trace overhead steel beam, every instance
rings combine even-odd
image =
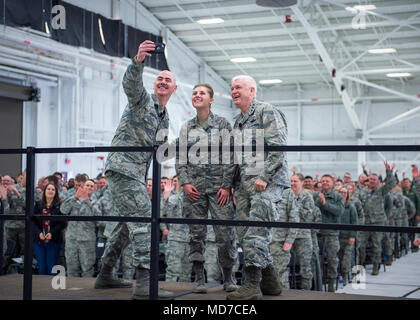
[[[167,29],[165,25],[164,25],[145,7],[137,0],[134,0],[136,4],[136,8],[142,11],[141,12],[153,25],[158,26],[161,30],[165,30],[165,35],[168,39],[168,40],[172,41],[177,45],[183,49],[193,61],[195,61],[197,64],[206,63],[199,57],[180,40],[174,33]],[[223,86],[229,88],[230,84],[229,84],[217,73],[209,66],[207,64],[206,71],[208,72]]]
[[[292,10],[304,27],[309,37],[318,51],[327,70],[332,74],[333,70],[337,70],[330,56],[315,30],[310,24],[305,17],[301,10],[296,5],[291,7]],[[347,113],[352,124],[355,129],[362,129],[360,121],[357,114],[354,109],[354,106],[346,89],[342,90],[342,86],[344,86],[342,79],[337,75],[331,78],[339,95],[341,95],[343,104]]]
[[[389,73],[402,72],[420,72],[420,66],[413,65],[413,67],[411,68],[393,68],[385,69],[387,68],[381,69],[362,70],[354,71],[342,72],[341,74],[346,76],[350,75],[354,75],[381,74]]]
[[[349,76],[345,74],[341,74],[342,77],[365,85],[368,86],[399,96],[405,99],[406,100],[413,101],[417,103],[420,103],[420,99],[414,96],[408,95],[395,90],[384,87],[371,82],[365,81],[355,77]]]
[[[349,66],[353,64],[369,52],[370,49],[372,49],[376,48],[383,42],[392,36],[399,30],[403,27],[408,25],[410,21],[420,14],[420,12],[417,12],[409,18],[401,23],[399,26],[389,33],[387,34],[378,41],[373,45],[366,49],[365,51],[355,58],[348,63],[342,68],[341,69],[342,71],[349,67]]]
[[[417,107],[412,109],[395,117],[380,124],[368,130],[367,133],[368,135],[373,132],[379,129],[387,127],[391,125],[393,125],[402,121],[407,120],[407,116],[408,117],[420,111],[420,106]],[[416,117],[420,115],[420,114],[418,115],[416,115]],[[412,119],[412,117],[409,118]]]

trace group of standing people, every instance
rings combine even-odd
[[[192,103],[198,114],[181,127],[177,146],[184,144],[191,150],[186,154],[178,154],[176,164],[179,192],[168,197],[164,215],[200,219],[238,220],[257,222],[289,222],[358,223],[358,217],[350,200],[350,193],[347,188],[334,192],[334,178],[327,174],[322,177],[319,191],[305,190],[305,176],[296,172],[290,178],[286,155],[282,152],[257,152],[262,145],[283,146],[287,144],[287,123],[284,114],[272,105],[256,100],[257,84],[250,76],[239,76],[232,79],[231,92],[232,101],[240,111],[232,128],[227,120],[211,111],[214,92],[209,84],[198,84],[193,88]],[[218,262],[221,267],[226,298],[230,300],[261,299],[263,295],[281,295],[282,289],[288,287],[288,266],[292,247],[299,261],[302,277],[302,289],[311,289],[314,266],[314,253],[318,249],[317,231],[297,228],[278,228],[214,225]],[[154,83],[154,94],[149,94],[144,88],[142,75],[145,59],[155,50],[155,44],[147,39],[139,47],[123,78],[123,87],[128,99],[128,104],[124,111],[111,146],[149,146],[167,143],[167,135],[162,139],[160,132],[169,128],[169,120],[166,104],[177,88],[175,76],[166,70],[159,73]],[[150,265],[150,224],[139,222],[118,222],[110,229],[99,272],[95,282],[95,289],[133,287],[132,282],[115,276],[115,269],[125,250],[129,248],[136,277],[132,299],[149,299]],[[105,168],[108,185],[107,193],[111,203],[108,209],[115,215],[130,217],[151,217],[151,203],[146,178],[153,154],[149,152],[111,152],[108,157]],[[162,227],[163,235],[171,237],[171,231],[178,229],[185,234],[188,229],[189,242],[178,250],[188,253],[188,262],[192,263],[195,276],[194,293],[206,293],[204,271],[207,231],[207,225],[172,226]],[[368,191],[358,190],[364,210],[364,224],[383,225],[385,221],[384,197],[395,185],[392,168],[385,162],[387,176],[385,186],[379,186],[377,175],[370,175]],[[319,234],[328,256],[327,278],[329,291],[333,291],[333,283],[337,277],[338,253],[340,245],[349,253],[355,242],[356,233],[322,229]],[[66,233],[66,249],[71,255],[70,259],[83,256],[94,242],[89,236],[96,225],[92,222],[70,221]],[[86,181],[82,190],[78,188],[60,204],[63,214],[92,214],[94,205],[99,205],[100,201],[92,201],[93,188]],[[217,154],[216,161],[213,152],[206,153],[208,142],[204,149],[196,148],[203,136],[218,147],[224,145],[227,134],[229,147],[234,137],[240,137],[240,141],[250,141],[257,151],[229,153],[229,162],[222,158],[222,154]],[[361,236],[360,247],[362,251],[365,238],[372,236],[374,272],[382,258],[379,245],[383,237],[381,233],[365,233]],[[237,258],[237,244],[241,247],[244,257],[242,286],[237,286],[232,273]],[[39,239],[45,241],[54,228],[43,223],[39,229]],[[46,190],[43,212],[51,212],[54,201]],[[173,299],[175,294],[159,288],[158,295],[159,299]],[[68,232],[74,228],[79,230],[75,239]],[[83,271],[87,276],[92,272],[82,266]],[[215,130],[221,133],[215,140],[213,134]],[[74,271],[68,266],[69,275]]]

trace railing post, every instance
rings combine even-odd
[[[35,160],[35,147],[28,147],[27,150],[26,181],[26,203],[25,226],[25,236],[24,259],[24,273],[23,300],[32,300],[32,272],[33,250],[33,227],[32,220],[34,213],[34,194]]]
[[[161,164],[157,161],[156,152],[156,148],[153,152],[153,173],[152,198],[152,212],[151,231],[150,274],[150,278],[149,299],[154,300],[158,300],[158,291],[159,269],[159,251],[160,229],[160,225],[159,221],[160,217],[160,196]]]

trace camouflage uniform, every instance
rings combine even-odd
[[[4,221],[3,219],[0,223],[3,229],[3,248],[0,248],[0,254],[5,254],[7,249],[7,241],[6,232],[4,226]],[[5,199],[0,199],[1,203],[0,204],[0,215],[1,213],[5,214],[9,214],[9,205],[7,199],[7,198]],[[0,266],[0,270],[2,267],[4,266]],[[3,212],[1,211],[2,209],[3,211]]]
[[[312,278],[313,276],[311,268],[311,261],[313,252],[311,230],[309,229],[297,229],[297,234],[292,249],[296,255],[297,262],[300,268],[300,273],[302,278],[301,289],[310,290],[312,286]],[[303,189],[300,194],[296,196],[296,199],[299,212],[299,218],[300,222],[305,223],[313,222],[314,218],[313,215],[314,203],[312,195]]]
[[[286,251],[282,249],[285,242],[293,244],[298,233],[298,229],[273,228],[272,240],[269,246],[271,257],[272,255],[274,266],[279,276],[282,288],[289,289],[289,272],[288,267],[290,260],[290,250]],[[287,189],[283,191],[281,200],[272,204],[274,205],[273,210],[275,214],[274,221],[281,222],[299,222],[299,207],[296,201],[296,197],[291,189]],[[302,233],[300,235],[302,238]],[[308,272],[306,267],[306,272]],[[306,196],[305,199],[307,201]]]
[[[65,235],[65,254],[67,269],[67,275],[70,277],[79,277],[79,268],[81,268],[81,277],[93,277],[94,273],[94,267],[96,256],[96,236],[95,232],[96,222],[92,221],[69,221],[67,227]],[[84,200],[80,197],[77,201],[75,197],[68,198],[60,205],[60,211],[64,214],[72,215],[91,216],[95,215],[92,208],[95,198],[93,194],[89,199]]]
[[[403,195],[407,197],[413,202],[415,211],[415,214],[413,218],[409,220],[409,226],[417,226],[418,219],[417,221],[417,219],[420,215],[420,199],[417,195],[416,196],[414,183],[412,183],[411,189],[407,191],[403,188]],[[411,248],[412,252],[416,252],[418,251],[418,247],[413,245],[414,237],[414,233],[409,233],[408,236],[411,242]]]
[[[126,248],[122,251],[121,256],[118,261],[114,269],[114,273],[118,271],[121,266],[122,271],[122,275],[124,279],[131,280],[133,277],[134,271],[132,263],[132,251],[133,249],[130,241]],[[108,185],[103,188],[102,196],[99,200],[94,203],[93,207],[94,215],[98,215],[109,216],[115,215],[112,209],[112,195]],[[99,225],[98,239],[102,239],[106,242],[109,238],[113,230],[118,224],[118,222],[111,221],[107,222],[102,220]]]
[[[358,224],[363,226],[364,222],[364,212],[362,203],[358,197],[354,194],[355,195],[351,196],[350,201],[354,206],[356,208]],[[359,265],[360,247],[361,237],[361,233],[360,231],[356,231],[356,242],[355,240],[356,254],[355,261],[356,265]]]
[[[404,201],[403,197],[401,193],[397,191],[393,191],[391,194],[393,202],[393,206],[391,214],[389,217],[389,225],[392,226],[399,226],[400,220],[400,219],[404,205]],[[389,234],[391,245],[392,250],[393,252],[396,248],[395,247],[395,243],[399,244],[398,245],[397,252],[400,252],[400,234],[398,233],[391,232]]]
[[[185,194],[184,197],[184,214],[186,218],[207,219],[209,210],[213,219],[233,219],[232,202],[221,207],[217,203],[218,199],[217,194],[220,188],[230,189],[232,185],[234,170],[235,167],[231,164],[223,164],[221,153],[217,159],[213,153],[208,151],[208,156],[199,154],[200,150],[195,154],[204,158],[198,160],[196,165],[189,158],[187,165],[180,161],[176,163],[176,168],[178,179],[180,185],[190,184],[194,186],[200,194],[200,198],[192,203]],[[190,120],[182,126],[180,133],[180,141],[187,141],[187,146],[199,145],[201,143],[196,135],[191,132],[202,134],[208,137],[208,142],[212,142],[211,133],[212,130],[224,130],[228,134],[231,130],[231,126],[226,119],[210,112],[208,120],[202,128],[197,117]],[[214,226],[215,235],[218,246],[218,257],[222,268],[231,268],[236,260],[236,246],[234,228],[230,226]],[[205,245],[207,229],[207,225],[189,225],[190,231],[190,253],[189,258],[190,262],[205,262]],[[221,139],[214,142],[216,146],[219,146]],[[207,147],[207,144],[201,144],[203,146]],[[215,160],[219,163],[214,165]],[[206,161],[206,165],[201,163]]]
[[[401,209],[401,213],[398,220],[397,225],[399,226],[408,227],[409,225],[409,220],[415,217],[416,212],[415,209],[413,202],[407,197],[406,196],[402,196],[403,205]],[[407,233],[401,233],[400,236],[400,247],[405,247],[408,253],[409,247],[409,234]]]
[[[161,106],[156,96],[147,92],[143,85],[142,75],[145,63],[140,63],[133,59],[126,72],[123,79],[123,87],[128,99],[128,104],[124,111],[115,135],[112,141],[112,146],[152,146],[157,144],[157,132],[161,129],[169,129],[169,119],[166,109]],[[151,217],[151,205],[146,186],[146,177],[152,158],[152,152],[111,152],[106,160],[105,173],[112,196],[114,215],[127,216]],[[113,230],[107,243],[102,259],[102,263],[111,267],[115,266],[123,250],[128,244],[131,236],[133,243],[133,261],[134,267],[150,270],[150,240],[151,228],[149,223],[120,222]]]
[[[6,238],[7,240],[11,240],[15,242],[15,249],[9,259],[19,256],[24,247],[25,237],[25,220],[6,220],[4,224],[5,228]],[[20,197],[13,193],[8,196],[9,214],[26,215],[26,188],[22,188],[20,184],[16,184],[12,186],[20,193]]]
[[[237,200],[235,220],[262,221],[275,221],[278,216],[278,207],[282,206],[282,190],[290,185],[286,156],[284,152],[266,152],[264,154],[264,168],[256,175],[250,175],[248,169],[255,169],[255,164],[245,161],[235,162],[243,164],[236,166],[239,173],[239,186],[234,189]],[[252,129],[254,134],[252,143],[256,143],[256,134],[253,129],[264,129],[264,145],[276,146],[287,145],[287,124],[284,116],[280,111],[269,104],[257,101],[254,98],[246,114],[239,114],[234,125],[234,129],[238,129],[243,136],[244,129]],[[245,267],[254,266],[263,269],[269,266],[273,266],[273,260],[270,254],[270,244],[272,236],[272,228],[258,227],[236,227],[239,242],[243,251]],[[268,183],[265,191],[259,192],[254,190],[254,183],[258,178]],[[256,157],[256,152],[252,152],[252,156]],[[244,141],[245,146],[248,141]]]
[[[207,275],[207,282],[218,282],[222,279],[221,274],[221,270],[219,266],[218,251],[215,233],[212,225],[207,225],[207,238],[206,243],[205,260],[204,267],[206,271]]]
[[[161,240],[159,244],[159,252],[165,256],[165,260],[167,259],[168,239],[163,236],[163,232],[165,229],[169,229],[168,225],[165,223],[161,223],[160,226],[161,233],[162,235]],[[160,207],[161,217],[167,217],[167,213],[166,209],[167,203],[164,199],[164,192],[161,192],[160,199]]]
[[[380,187],[378,186],[372,190],[368,190],[365,201],[363,202],[365,215],[365,225],[385,225],[387,217],[386,218],[384,206],[385,197],[395,185],[395,178],[391,171],[387,169],[387,174],[384,186]],[[383,232],[364,232],[362,235],[361,248],[360,246],[361,252],[360,263],[365,264],[366,248],[366,244],[370,236],[372,236],[372,262],[375,264],[380,264],[382,260],[382,244]]]
[[[413,180],[413,186],[412,190],[414,191],[418,198],[420,198],[420,178],[415,179],[417,180]],[[416,233],[414,237],[415,239],[420,238],[420,233]],[[415,227],[416,226],[418,225],[418,221],[416,218],[415,223]],[[416,212],[417,216],[416,217],[420,215],[420,212]]]
[[[319,257],[320,251],[318,241],[318,237],[319,229],[311,229],[312,246],[313,248],[311,263],[311,269],[313,274],[314,290],[318,291],[322,291],[322,271],[320,263],[320,259]],[[314,206],[313,213],[313,218],[312,223],[321,223],[322,219],[321,218],[321,213],[320,209],[316,206]]]
[[[383,244],[385,255],[386,260],[392,261],[392,257],[394,248],[394,243],[393,245],[392,240],[393,236],[392,233],[384,232],[383,235]],[[385,225],[391,225],[392,221],[390,221],[393,207],[393,199],[390,193],[388,193],[385,197],[385,201],[384,205],[385,215],[386,216]]]
[[[326,250],[328,266],[327,267],[327,271],[324,275],[329,282],[329,283],[333,280],[335,281],[337,277],[337,270],[339,261],[338,257],[339,247],[339,230],[330,230],[322,229],[320,232],[320,237]],[[320,191],[325,195],[326,204],[322,205],[319,200],[318,196],[319,192],[314,192],[315,205],[318,206],[321,212],[322,223],[340,223],[340,218],[344,211],[344,204],[343,197],[333,191],[326,193],[324,191]]]
[[[352,255],[354,247],[354,244],[349,245],[349,238],[356,238],[356,231],[344,231],[339,231],[339,236],[340,248],[343,253],[341,264],[341,273],[343,277],[347,277],[348,273],[351,271],[352,265]],[[352,203],[345,203],[344,206],[345,208],[343,213],[340,218],[340,224],[351,224],[358,225],[358,220],[357,211],[355,207]]]
[[[189,226],[185,224],[169,224],[168,247],[166,259],[166,264],[167,264],[165,281],[180,282],[191,282],[192,263],[188,261],[189,251]],[[179,193],[170,195],[165,209],[167,217],[172,218],[184,218],[183,213],[183,206],[184,192],[182,191]]]

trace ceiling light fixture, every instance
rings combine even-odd
[[[256,60],[255,58],[251,57],[242,57],[238,58],[232,58],[231,61],[233,62],[240,63],[251,62],[255,62]]]
[[[262,84],[275,84],[282,83],[282,80],[278,79],[268,79],[264,80],[260,80],[259,83]]]
[[[386,76],[389,77],[408,77],[412,75],[411,73],[403,72],[399,73],[387,73]]]
[[[392,53],[396,52],[396,49],[392,48],[379,48],[377,49],[373,49],[367,50],[370,52],[368,53],[377,54],[388,53]]]
[[[376,9],[376,6],[374,5],[355,5],[353,8],[357,10],[363,11],[372,10]]]
[[[207,19],[201,19],[197,20],[197,23],[202,24],[214,24],[223,23],[224,21],[223,19],[219,18],[211,18]]]
[[[103,44],[104,45],[105,45],[105,41],[103,33],[102,25],[101,20],[102,19],[98,18],[98,26],[101,39],[101,40]]]

